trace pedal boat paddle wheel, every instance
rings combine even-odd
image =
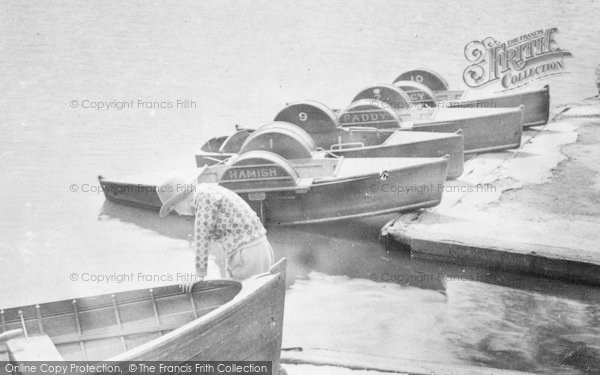
[[[289,137],[293,134],[300,141],[306,144],[310,144],[309,148],[314,149],[324,158],[338,157],[351,158],[392,157],[442,157],[449,154],[448,179],[458,178],[463,173],[464,154],[462,130],[451,133],[442,133],[411,131],[402,131],[403,124],[396,111],[381,103],[376,107],[371,99],[354,103],[341,113],[336,113],[322,103],[309,101],[291,104],[277,114],[274,123],[261,126],[257,129],[240,129],[229,137],[214,138],[205,143],[196,155],[196,166],[212,165],[235,156],[250,149],[259,140],[264,140],[260,149],[276,153],[287,159],[306,158],[306,154],[300,153],[289,147]],[[347,117],[351,117],[352,122],[351,126],[341,126],[341,123],[348,123]]]
[[[483,96],[472,99],[466,99],[466,93],[462,90],[450,90],[448,84],[444,78],[434,71],[425,69],[414,69],[401,74],[395,79],[393,84],[398,87],[402,88],[403,82],[412,81],[423,85],[429,88],[433,93],[435,99],[441,106],[459,108],[511,108],[523,105],[523,128],[547,124],[549,119],[550,101],[549,85],[546,85],[542,88],[503,93],[495,96]]]
[[[370,158],[355,158],[333,157],[325,151],[318,151],[312,138],[298,126],[283,122],[273,122],[260,131],[252,132],[246,139],[239,154],[208,167],[193,181],[199,183],[217,183],[237,193],[252,206],[266,224],[283,225],[325,222],[411,210],[435,206],[440,202],[447,173],[449,157],[423,158],[404,158],[392,157]],[[107,200],[159,210],[161,203],[156,192],[160,178],[148,179],[109,179],[99,176]]]

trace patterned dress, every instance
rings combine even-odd
[[[196,185],[194,204],[196,208],[195,215],[194,236],[193,247],[195,251],[195,259],[196,273],[198,277],[205,277],[207,272],[207,265],[210,240],[218,241],[226,253],[228,259],[237,252],[240,247],[258,238],[266,233],[265,229],[257,215],[245,201],[234,192],[216,184],[208,183],[204,183]]]

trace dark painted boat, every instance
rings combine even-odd
[[[230,136],[214,138],[205,143],[196,155],[196,163],[199,168],[205,164],[212,165],[246,151],[250,147],[257,150],[256,145],[248,145],[258,138],[278,138],[279,131],[286,131],[296,137],[312,139],[304,142],[315,144],[313,151],[324,150],[323,157],[367,158],[374,157],[442,157],[449,154],[448,179],[454,179],[462,175],[464,162],[464,152],[462,131],[458,130],[452,133],[414,132],[401,131],[401,121],[395,111],[386,107],[361,109],[361,104],[357,103],[345,110],[345,114],[351,112],[361,117],[353,126],[341,127],[336,114],[323,103],[308,101],[290,105],[278,114],[276,118],[295,121],[294,125],[282,121],[262,126],[255,130],[241,129]],[[271,141],[264,143],[260,149],[275,152],[287,158],[299,158],[308,156],[300,154],[292,155],[286,145]],[[266,135],[271,133],[273,137]]]
[[[378,107],[383,106],[393,109],[401,120],[401,128],[405,130],[428,132],[453,133],[462,129],[464,140],[464,149],[466,154],[496,151],[519,147],[521,141],[523,114],[523,106],[516,108],[454,108],[435,106],[436,100],[433,93],[423,85],[408,81],[401,81],[401,87],[387,84],[383,84],[367,87],[355,96],[350,107],[339,114],[342,127],[354,126],[356,116],[352,112],[356,112],[355,103],[362,103],[361,107],[363,111],[368,111],[370,107]],[[371,125],[381,129],[393,127],[393,123],[389,122]]]
[[[459,108],[501,108],[518,107],[523,105],[524,109],[523,122],[524,128],[546,124],[549,120],[550,102],[549,86],[547,85],[540,89],[526,90],[508,94],[504,94],[464,100],[465,92],[462,90],[450,90],[448,84],[445,79],[435,72],[425,69],[418,69],[405,72],[395,79],[394,85],[398,85],[403,81],[412,81],[423,84],[433,91],[435,100],[443,106]]]
[[[274,133],[259,135],[245,153],[206,168],[192,183],[218,183],[234,191],[247,201],[266,224],[284,225],[325,222],[405,211],[435,206],[440,202],[447,173],[448,157],[436,158],[341,158],[325,157],[325,152],[313,152],[310,137],[302,138],[294,137],[291,133],[283,131],[278,134]],[[134,205],[158,210],[162,204],[155,190],[165,180],[158,177],[110,179],[99,176],[99,180],[107,199],[118,203]],[[277,136],[273,143],[285,151],[281,155],[263,150],[265,142],[270,144],[273,136]],[[305,156],[301,158],[284,159],[289,155]]]
[[[242,283],[231,280],[211,280],[197,283],[190,294],[183,293],[177,285],[138,290],[9,308],[1,309],[0,360],[17,362],[36,360],[103,361],[216,361],[272,361],[274,369],[278,369],[281,345],[284,304],[286,283],[285,258],[273,266],[268,273],[255,276]]]

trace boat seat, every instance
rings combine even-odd
[[[290,161],[290,164],[298,174],[300,178],[306,178],[310,177],[314,178],[333,177],[342,158],[338,157],[332,157],[330,153],[326,152],[317,152],[314,158],[310,159],[298,159]]]
[[[364,148],[365,146],[364,142],[347,142],[343,143],[337,143],[330,146],[330,150],[333,151],[349,149],[360,148]]]
[[[17,363],[31,361],[62,361],[64,360],[49,336],[45,335],[39,336],[21,337],[8,340],[6,343],[11,361]]]

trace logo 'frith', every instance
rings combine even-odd
[[[565,73],[564,57],[573,57],[571,53],[558,47],[554,37],[558,31],[557,27],[544,30],[540,30],[512,39],[507,42],[502,43],[491,37],[486,38],[481,41],[473,41],[466,46],[464,51],[466,59],[473,64],[467,67],[463,74],[463,78],[468,87],[477,88],[495,82],[499,82],[505,90],[517,88],[526,84],[535,79],[550,75]]]

